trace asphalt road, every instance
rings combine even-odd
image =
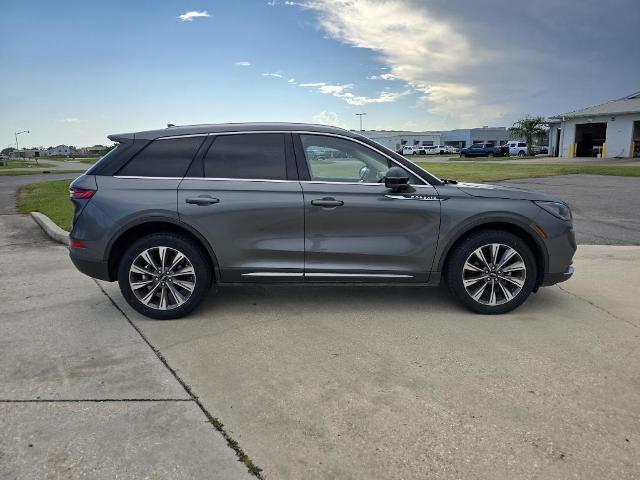
[[[512,180],[500,183],[539,191],[555,195],[567,201],[572,207],[577,240],[579,244],[604,245],[640,245],[640,178],[636,177],[597,176],[591,175],[566,175],[532,179]]]

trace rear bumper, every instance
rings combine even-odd
[[[108,281],[112,281],[109,277],[109,270],[107,262],[89,260],[76,257],[71,251],[70,255],[70,259],[78,270],[84,274],[97,279]]]
[[[573,265],[570,265],[565,272],[557,273],[546,273],[540,286],[549,286],[569,280],[574,273],[574,269]]]

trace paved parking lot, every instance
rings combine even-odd
[[[27,216],[0,214],[0,270],[5,281],[0,288],[0,478],[252,478],[221,434],[208,421],[219,418],[224,430],[262,471],[264,478],[499,479],[632,479],[640,477],[640,306],[636,290],[640,280],[640,246],[580,246],[576,259],[577,273],[567,284],[543,289],[518,310],[503,316],[477,316],[464,311],[442,289],[361,287],[284,288],[220,288],[188,319],[159,322],[140,317],[123,302],[115,284],[93,281],[74,270],[63,247],[47,240]]]

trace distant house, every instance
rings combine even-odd
[[[70,155],[76,152],[75,148],[71,146],[63,145],[59,145],[57,146],[48,148],[47,150],[49,155],[51,156],[56,155]]]
[[[39,158],[48,156],[48,151],[42,147],[36,147],[34,148],[26,148],[19,150],[14,150],[11,154],[12,157],[25,158]]]
[[[108,147],[101,145],[93,145],[95,146],[87,147],[82,147],[77,150],[78,153],[85,155],[101,155],[102,152],[108,148]]]

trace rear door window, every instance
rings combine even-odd
[[[250,133],[244,134],[218,135],[204,158],[204,177],[211,178],[257,179],[272,180],[283,180],[287,179],[285,148],[285,135],[281,133]]]
[[[164,177],[183,177],[187,170],[198,149],[206,137],[202,136],[190,137],[163,139],[158,139],[153,141],[124,166],[118,173],[119,176]]]

